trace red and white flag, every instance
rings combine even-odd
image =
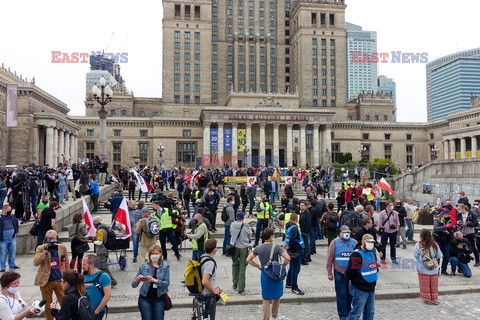
[[[250,187],[254,185],[256,181],[256,176],[248,176],[247,179],[247,187]]]
[[[141,189],[142,192],[147,193],[153,189],[153,188],[148,182],[143,179],[143,177],[134,170],[132,170],[136,178],[140,185]]]
[[[125,227],[126,236],[131,236],[132,234],[131,229],[130,218],[129,216],[127,202],[125,197],[123,197],[123,199],[117,212],[115,216],[114,220],[124,225]]]
[[[285,178],[285,184],[292,184],[293,182],[293,178],[292,176],[288,176],[286,177]]]
[[[87,233],[88,236],[95,237],[96,235],[96,231],[97,231],[94,225],[93,224],[93,220],[88,206],[84,197],[82,196],[83,209],[84,215],[85,224],[86,224],[88,230]]]
[[[377,185],[382,189],[386,190],[391,194],[393,195],[394,193],[393,189],[391,187],[386,180],[382,177],[380,181],[379,181]]]

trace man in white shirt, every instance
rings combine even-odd
[[[412,221],[414,214],[414,213],[418,208],[417,206],[413,204],[413,200],[412,198],[408,198],[406,203],[405,203],[404,207],[407,213],[407,216],[405,217],[406,227],[407,225],[406,236],[408,241],[413,241],[414,229],[413,223]]]
[[[75,187],[75,182],[72,167],[71,169],[71,165],[69,165],[65,171],[66,177],[67,175],[66,182],[67,183],[66,194],[65,199],[68,200],[69,196],[68,190],[69,192],[69,189],[72,193],[72,196],[74,201],[76,200]]]

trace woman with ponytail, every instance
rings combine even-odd
[[[51,312],[53,317],[57,320],[78,320],[78,301],[81,296],[85,294],[84,275],[75,273],[71,270],[66,270],[63,274],[61,282],[63,288],[65,292],[65,295],[62,301],[61,306],[61,312],[56,307],[57,301],[52,302],[51,307]]]

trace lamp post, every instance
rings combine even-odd
[[[361,156],[361,160],[363,160],[364,155],[365,155],[368,149],[367,147],[362,144],[361,144],[358,150],[360,152]]]
[[[431,146],[431,150],[430,148],[432,160],[437,160],[439,151],[438,147],[435,145]]]
[[[163,161],[162,156],[163,152],[165,149],[165,148],[162,143],[159,143],[157,147],[157,150],[159,154],[159,169],[161,169],[163,164]]]
[[[100,110],[98,112],[100,120],[100,140],[99,138],[100,146],[100,155],[102,159],[106,159],[106,145],[107,141],[106,136],[106,122],[107,112],[104,106],[112,101],[113,91],[106,83],[105,78],[102,77],[99,82],[100,88],[94,85],[92,89],[93,95],[94,100],[98,102],[101,106]]]
[[[247,166],[248,162],[248,152],[250,151],[247,145],[245,145],[244,148],[244,162],[246,162],[242,165],[245,167]]]

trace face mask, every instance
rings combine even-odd
[[[350,237],[350,233],[343,233],[343,236],[340,237],[346,240],[348,240]]]
[[[152,261],[152,262],[156,262],[160,259],[160,255],[158,254],[154,254],[156,255],[151,255],[150,257]]]
[[[367,242],[365,245],[367,251],[372,251],[374,247],[374,243],[372,242]]]
[[[48,201],[42,201],[43,204],[48,204]]]
[[[19,287],[11,287],[7,288],[7,291],[12,294],[14,294],[18,292],[19,291]]]
[[[474,209],[475,207],[476,209],[480,207],[478,205],[474,205]]]
[[[93,225],[96,227],[94,228],[99,228],[97,227],[101,224],[97,223]]]
[[[447,205],[446,207],[450,210],[451,208],[452,210],[452,205]]]

